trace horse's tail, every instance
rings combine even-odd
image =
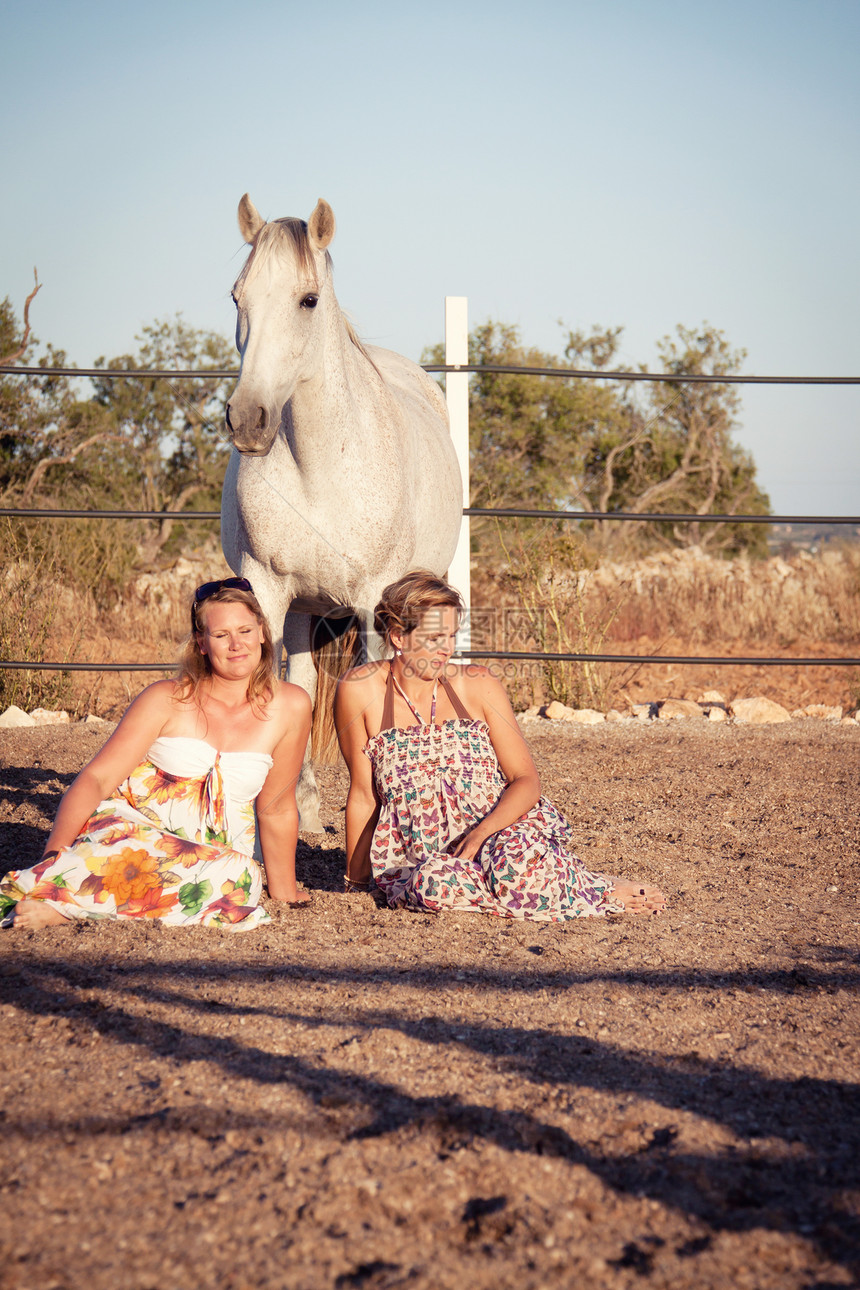
[[[353,615],[344,617],[311,616],[311,650],[317,672],[317,687],[311,734],[311,752],[313,759],[323,764],[336,764],[339,753],[333,713],[335,689],[340,678],[352,667],[361,661],[362,642],[358,619]]]

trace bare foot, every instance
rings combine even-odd
[[[607,893],[608,898],[622,905],[626,913],[637,914],[656,914],[666,908],[666,902],[663,893],[657,888],[644,882],[613,879],[613,885],[611,892]]]
[[[35,930],[49,926],[67,924],[70,920],[45,901],[33,900],[24,900],[19,902],[15,908],[13,927]]]
[[[275,895],[269,888],[269,895],[274,899],[285,905],[289,908],[296,908],[303,907],[310,903],[311,899],[311,893],[303,889],[296,886],[292,891],[286,890],[283,895]]]

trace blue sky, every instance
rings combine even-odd
[[[442,337],[444,295],[466,295],[472,325],[490,317],[519,325],[524,342],[559,353],[565,326],[623,325],[622,362],[657,366],[655,343],[678,324],[713,323],[747,354],[746,373],[855,376],[860,366],[860,4],[855,0],[685,0],[570,0],[343,3],[183,0],[134,6],[91,0],[6,0],[3,24],[4,202],[0,204],[0,296],[8,294],[20,311],[36,264],[44,286],[33,308],[34,331],[82,366],[131,349],[142,325],[180,312],[192,324],[232,334],[230,287],[244,258],[235,207],[246,189],[264,216],[309,215],[319,195],[331,202],[339,225],[333,251],[337,294],[364,338],[412,356]],[[761,480],[779,513],[860,514],[860,387],[745,389],[738,438],[755,455]]]

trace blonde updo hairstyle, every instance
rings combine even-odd
[[[417,628],[426,612],[432,609],[454,608],[461,615],[465,607],[459,592],[442,579],[426,570],[413,570],[385,588],[374,612],[374,627],[388,647],[392,648],[391,633],[406,635]]]
[[[257,708],[264,707],[274,695],[274,647],[267,622],[254,593],[233,587],[221,587],[199,603],[192,601],[191,613],[193,628],[183,645],[175,678],[180,701],[199,701],[201,685],[213,674],[209,656],[201,651],[198,636],[205,630],[207,609],[210,605],[236,603],[244,606],[252,613],[262,630],[263,641],[260,661],[249,679],[247,691],[248,703]]]

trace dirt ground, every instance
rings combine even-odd
[[[860,728],[802,720],[757,729],[686,723],[526,727],[548,794],[569,814],[588,866],[658,881],[670,896],[666,915],[554,925],[511,923],[476,915],[422,916],[379,909],[368,895],[342,895],[344,771],[321,772],[327,833],[302,837],[298,870],[314,901],[303,913],[272,906],[273,924],[246,935],[145,925],[83,925],[34,933],[0,932],[3,1001],[0,1285],[11,1290],[258,1290],[610,1287],[736,1287],[821,1290],[860,1285],[860,1103],[857,1060],[860,939],[856,873]],[[60,792],[104,736],[80,725],[0,732],[4,869],[36,861]]]

